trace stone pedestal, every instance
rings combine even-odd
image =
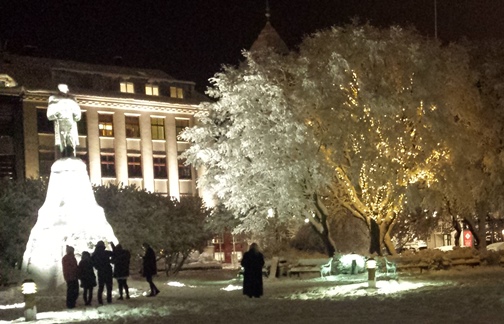
[[[41,289],[56,287],[64,282],[62,271],[61,259],[65,255],[66,245],[74,246],[75,254],[78,262],[83,251],[93,252],[96,241],[103,240],[106,244],[110,242],[119,243],[106,219],[103,209],[97,204],[85,165],[80,159],[72,158],[65,158],[56,161],[52,166],[46,199],[43,205],[39,210],[37,222],[31,232],[23,260],[23,268],[26,276],[34,280]]]

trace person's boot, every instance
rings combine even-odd
[[[129,292],[130,291],[126,290],[126,299],[130,299]]]

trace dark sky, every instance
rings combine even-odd
[[[124,65],[160,69],[177,78],[196,82],[200,90],[205,89],[209,77],[220,70],[222,64],[237,64],[241,57],[241,49],[249,49],[266,22],[265,14],[266,0],[45,0],[0,0],[0,39],[9,52],[22,53],[24,45],[37,46],[36,53],[42,56],[102,64],[113,64],[113,56],[122,55]],[[290,48],[295,48],[304,35],[334,25],[342,25],[355,18],[381,26],[388,26],[392,24],[413,25],[424,35],[434,36],[434,0],[269,0],[272,24]],[[455,41],[464,36],[471,39],[504,37],[504,0],[437,0],[438,36],[445,41]]]

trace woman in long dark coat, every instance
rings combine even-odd
[[[78,266],[78,276],[81,283],[81,287],[83,288],[83,295],[84,301],[86,306],[91,305],[93,290],[93,288],[97,285],[96,276],[94,272],[93,265],[90,253],[85,250],[82,254],[81,260]]]
[[[156,257],[155,253],[148,243],[143,243],[142,248],[144,249],[145,253],[143,257],[142,271],[142,275],[147,279],[145,280],[149,283],[150,289],[150,293],[148,297],[156,296],[160,292],[153,282],[153,276],[157,274],[157,270]]]
[[[130,299],[129,292],[129,288],[127,282],[127,278],[129,277],[130,259],[131,256],[129,250],[123,249],[121,243],[116,246],[112,245],[113,250],[113,254],[111,262],[114,264],[114,268],[113,275],[116,279],[118,283],[119,293],[119,300],[123,300],[123,289],[126,295],[126,299]]]
[[[241,265],[244,269],[243,294],[249,296],[250,298],[254,297],[258,298],[263,295],[263,290],[262,269],[264,265],[264,259],[263,254],[259,251],[257,243],[252,243],[248,251],[244,253],[241,263]]]

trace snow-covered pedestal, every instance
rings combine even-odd
[[[83,250],[92,252],[97,241],[102,240],[106,242],[118,242],[111,226],[107,221],[103,209],[97,204],[85,165],[80,159],[72,158],[65,158],[56,161],[51,168],[51,173],[45,202],[39,210],[37,222],[31,231],[26,250],[23,257],[23,269],[30,278],[34,280],[40,288],[53,288],[63,283],[63,278],[61,260],[65,253],[66,245],[73,246],[78,261]]]

